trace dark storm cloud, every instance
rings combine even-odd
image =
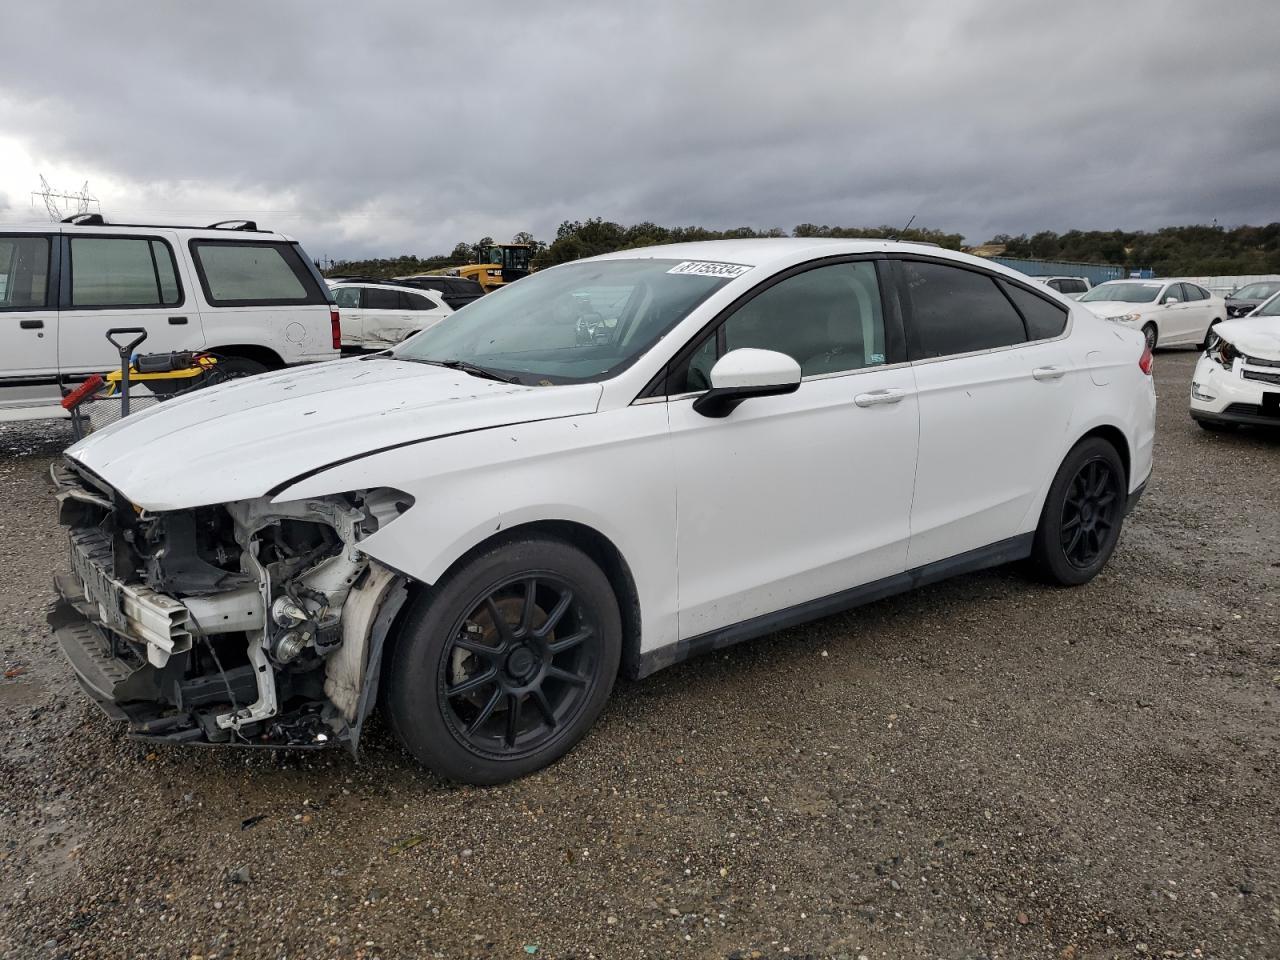
[[[562,219],[600,215],[625,222],[790,228],[800,222],[871,225],[908,219],[961,232],[975,243],[997,232],[1280,220],[1280,101],[1272,40],[1280,33],[1280,6],[1271,2],[1074,4],[918,3],[491,4],[475,15],[453,4],[62,4],[45,1],[8,10],[6,54],[0,62],[0,134],[19,140],[33,156],[120,186],[107,200],[107,213],[253,215],[298,235],[317,253],[432,252],[487,233],[502,237],[524,228],[548,238]],[[3,183],[8,196],[25,196],[29,183]]]

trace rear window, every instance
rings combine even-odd
[[[205,294],[211,304],[222,306],[325,303],[327,299],[293,246],[287,243],[213,240],[192,240],[191,249]]]
[[[1066,309],[1016,285],[1000,280],[999,284],[1021,314],[1026,325],[1029,339],[1036,340],[1053,338],[1063,334],[1069,313]]]

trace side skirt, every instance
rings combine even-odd
[[[946,559],[923,565],[899,574],[698,635],[640,655],[633,671],[635,678],[641,678],[686,659],[848,610],[955,576],[1001,565],[1029,557],[1035,533],[1026,533]]]

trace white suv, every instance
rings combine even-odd
[[[342,347],[350,352],[387,349],[410,336],[433,326],[453,312],[439,291],[401,285],[389,280],[363,279],[355,280],[328,281],[339,311]]]
[[[242,377],[278,367],[335,358],[339,351],[337,318],[327,286],[301,247],[286,236],[258,229],[251,221],[233,221],[204,228],[107,223],[97,214],[53,224],[0,228],[0,421],[66,416],[59,403],[65,385],[119,367],[119,355],[104,334],[112,328],[143,328],[149,333],[140,351],[203,350],[219,354],[229,374]]]

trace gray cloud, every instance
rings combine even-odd
[[[1263,0],[1221,5],[1173,0],[1104,4],[937,2],[854,4],[752,2],[492,5],[476,16],[445,5],[373,3],[68,4],[47,1],[7,11],[6,35],[33,41],[8,45],[0,67],[0,129],[39,156],[122,185],[103,205],[108,216],[248,215],[297,235],[316,254],[434,252],[487,233],[501,238],[523,228],[548,238],[562,219],[598,215],[622,221],[789,228],[800,222],[871,225],[908,219],[964,233],[971,240],[1044,228],[1135,228],[1187,222],[1256,223],[1280,220],[1280,101],[1272,39],[1280,33],[1280,5]],[[4,183],[9,196],[24,196],[31,184]]]

